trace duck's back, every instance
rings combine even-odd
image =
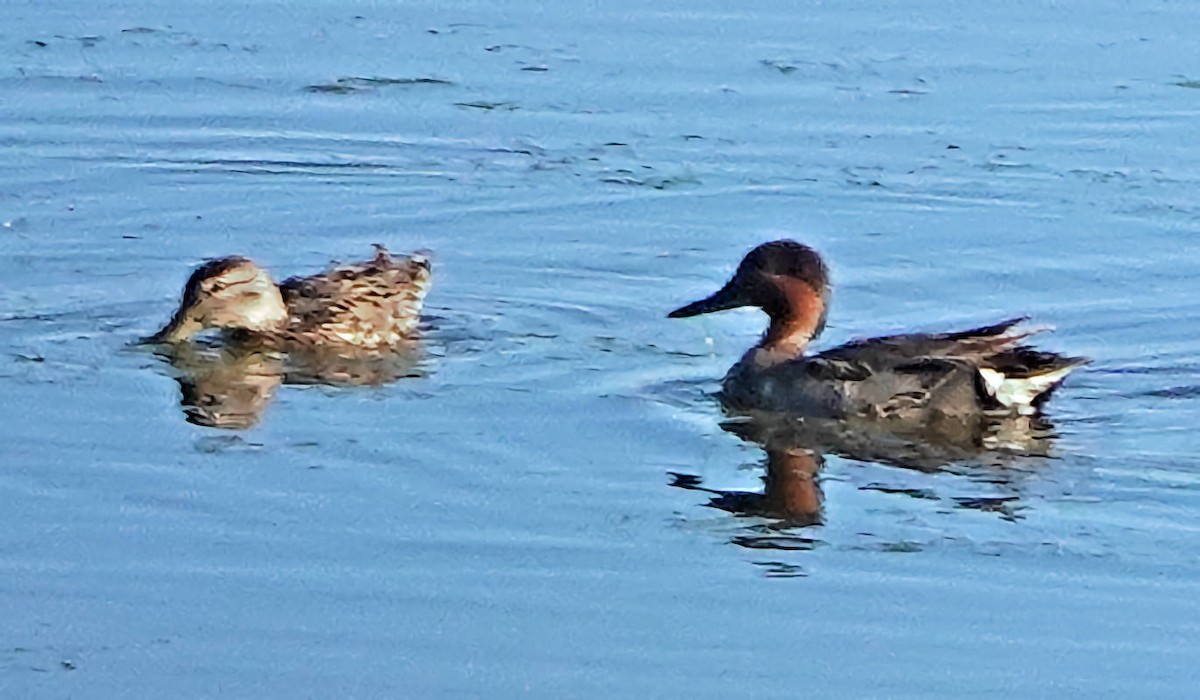
[[[416,331],[424,298],[430,284],[430,264],[422,254],[393,258],[380,247],[376,258],[368,262],[336,267],[326,272],[308,277],[287,279],[279,286],[290,315],[288,334],[294,342],[347,344],[368,349],[394,346],[401,343]]]

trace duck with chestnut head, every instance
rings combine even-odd
[[[903,334],[859,340],[815,354],[806,354],[809,346],[823,331],[830,296],[829,271],[817,251],[789,239],[762,244],[748,253],[729,282],[713,295],[670,312],[670,318],[688,317],[747,305],[762,309],[771,320],[764,337],[731,368],[723,380],[721,399],[731,409],[780,412],[817,418],[870,418],[923,426],[947,419],[967,423],[984,416],[1033,415],[1065,377],[1088,360],[1034,349],[1022,341],[1042,329],[1020,329],[1023,317],[958,332]]]

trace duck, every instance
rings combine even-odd
[[[280,351],[323,349],[375,352],[396,349],[411,340],[417,332],[422,306],[431,283],[431,263],[424,251],[394,258],[383,245],[375,245],[375,256],[367,261],[333,266],[321,273],[304,277],[291,277],[277,285],[267,271],[246,257],[231,256],[207,261],[196,268],[186,282],[178,310],[163,328],[144,342],[173,345],[187,342],[206,331],[218,330],[245,345]]]
[[[1074,370],[1090,360],[1035,349],[1023,341],[1046,328],[1024,328],[1025,316],[957,332],[901,334],[857,340],[814,354],[808,354],[809,345],[820,336],[825,326],[831,292],[829,270],[817,250],[791,239],[762,243],[747,254],[728,283],[708,297],[669,312],[669,318],[685,318],[745,306],[761,308],[770,320],[764,336],[725,374],[718,397],[729,410],[780,413],[817,419],[886,421],[903,426],[957,425],[974,423],[986,417],[1037,415],[1055,388]]]

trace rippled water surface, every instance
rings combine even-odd
[[[930,697],[1191,697],[1200,678],[1200,476],[1197,471],[1200,219],[1200,65],[1194,60],[1200,8],[1187,3],[917,3],[484,3],[96,4],[8,2],[0,42],[0,410],[0,695],[7,697]],[[786,235],[819,247],[833,266],[836,290],[825,346],[867,333],[976,325],[1023,313],[1057,327],[1044,346],[1094,358],[1049,404],[1053,438],[1039,453],[911,469],[831,452],[820,467],[817,513],[800,522],[760,509],[769,454],[723,421],[711,390],[763,325],[755,311],[668,322],[664,312],[715,290],[750,246]],[[166,321],[190,268],[206,257],[244,253],[285,277],[368,255],[371,243],[435,251],[423,360],[410,376],[374,387],[275,385],[246,430],[217,429],[186,421],[177,372],[134,342]]]

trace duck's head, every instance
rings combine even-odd
[[[828,270],[818,253],[808,246],[789,240],[779,240],[760,245],[748,253],[729,282],[717,292],[708,297],[670,312],[672,318],[687,317],[739,307],[750,306],[761,308],[776,322],[788,320],[799,321],[803,317],[812,321],[813,338],[823,329],[829,291]]]
[[[267,272],[248,259],[240,257],[227,257],[207,262],[195,270],[185,285],[180,307],[168,325],[145,341],[151,343],[173,343],[185,341],[207,329],[237,329],[258,332],[269,332],[285,326],[288,320],[288,312],[279,289]]]
[[[672,311],[668,316],[673,318],[686,317],[749,305],[760,308],[770,316],[770,325],[762,340],[749,354],[754,365],[761,368],[801,357],[810,342],[820,334],[824,328],[830,290],[827,269],[819,255],[812,248],[790,240],[781,240],[763,244],[748,253],[729,282],[711,296]]]

